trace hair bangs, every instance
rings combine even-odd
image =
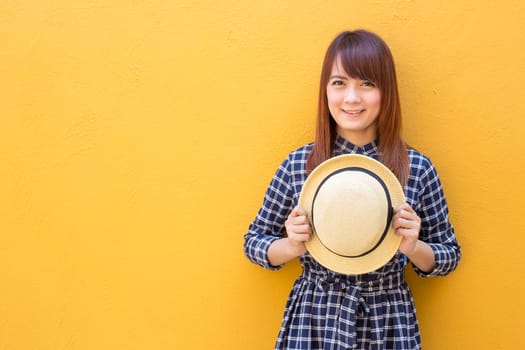
[[[370,42],[356,36],[349,36],[346,40],[342,41],[336,51],[336,58],[335,62],[339,62],[343,70],[352,78],[370,81],[374,83],[380,88],[384,85],[382,79],[383,74],[381,55],[377,47]]]

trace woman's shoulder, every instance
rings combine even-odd
[[[293,150],[288,154],[287,159],[288,161],[293,162],[301,162],[306,161],[312,149],[313,145],[313,143],[309,143]]]
[[[434,166],[429,156],[413,148],[410,147],[406,150],[408,151],[409,163],[411,169],[411,173],[420,175],[427,174],[430,172],[435,172]]]
[[[307,160],[312,148],[313,142],[308,144],[304,145],[295,149],[288,153],[286,157],[282,162],[279,168],[281,172],[282,171],[289,174],[293,174],[300,173],[304,172],[306,168],[306,164]]]

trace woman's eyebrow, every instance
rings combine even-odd
[[[329,78],[330,80],[335,79],[345,79],[346,81],[347,77],[340,75],[333,75]]]

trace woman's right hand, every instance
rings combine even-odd
[[[270,264],[274,266],[279,266],[297,257],[305,254],[307,250],[305,244],[311,237],[312,231],[307,215],[306,211],[296,206],[291,212],[285,222],[285,225],[287,236],[283,238],[274,241],[270,246],[267,254]]]
[[[311,226],[309,221],[305,210],[299,207],[295,207],[291,212],[285,222],[287,237],[289,243],[295,255],[298,256],[304,255],[306,252],[306,248],[305,243],[310,239],[312,232]]]

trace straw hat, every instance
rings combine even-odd
[[[348,154],[330,158],[314,169],[305,182],[299,200],[299,206],[306,210],[311,223],[313,234],[311,240],[306,243],[307,250],[320,264],[333,271],[345,274],[361,274],[373,271],[385,265],[395,254],[399,247],[401,237],[395,234],[391,224],[393,209],[405,201],[402,187],[393,173],[381,163],[367,156]]]

